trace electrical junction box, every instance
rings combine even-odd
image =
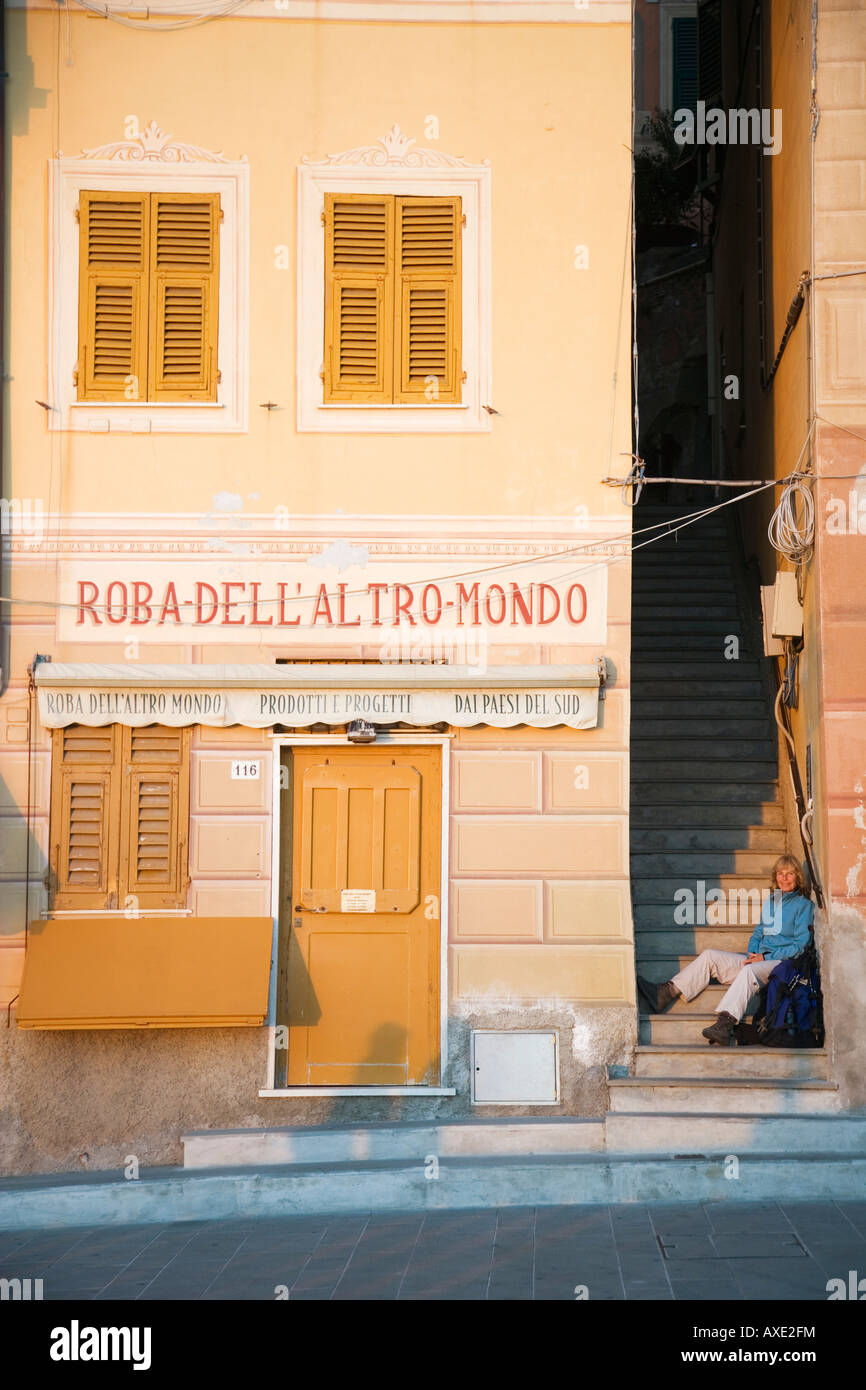
[[[775,582],[771,633],[776,638],[793,638],[802,636],[803,628],[803,616],[797,589],[797,577],[795,571],[778,571]]]
[[[473,1030],[471,1036],[471,1094],[473,1104],[515,1105],[558,1104],[560,1100],[558,1038],[556,1031],[521,1031]]]
[[[763,633],[764,655],[769,657],[784,656],[785,652],[784,642],[772,635],[773,608],[775,591],[775,586],[761,586],[762,621]]]

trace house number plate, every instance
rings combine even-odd
[[[261,762],[257,760],[251,761],[232,761],[231,766],[231,780],[260,780]]]

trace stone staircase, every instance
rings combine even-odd
[[[631,871],[637,972],[657,982],[668,978],[708,946],[745,952],[774,860],[788,848],[779,784],[776,730],[762,666],[760,629],[749,611],[745,574],[735,536],[723,511],[635,552],[633,565],[631,783]],[[610,1079],[610,1118],[664,1117],[696,1116],[819,1115],[838,1110],[826,1051],[710,1047],[701,1036],[725,990],[712,984],[691,1004],[680,998],[665,1015],[642,1014],[632,1077]],[[635,518],[636,531],[674,521],[687,509],[639,506]],[[613,1125],[627,1149],[628,1125]],[[726,657],[733,637],[739,644],[736,660]],[[638,543],[660,530],[637,536]],[[690,900],[696,909],[685,917]]]

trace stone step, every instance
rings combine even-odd
[[[655,520],[681,520],[701,510],[701,506],[683,502],[683,498],[676,502],[666,501],[653,501],[651,493],[645,492],[633,514],[635,526],[641,524],[644,517],[649,517]],[[723,511],[705,509],[706,516],[696,522],[697,525],[724,524],[725,515]],[[714,500],[709,500],[707,506],[712,507],[716,506]]]
[[[642,1013],[640,1017],[685,1018],[693,1022],[706,1014],[711,1018],[718,1007],[727,987],[712,983],[695,999],[687,1002],[681,995],[663,1015],[647,1015]],[[667,975],[657,967],[657,961],[638,962],[637,971],[646,978],[659,982],[670,978],[673,970]],[[637,997],[640,1011],[648,1007],[639,993]],[[748,1009],[747,1016],[752,1011]],[[701,1027],[706,1026],[704,1022]]]
[[[650,718],[642,710],[637,712],[633,709],[631,722],[632,742],[642,742],[650,746],[653,739],[674,739],[680,736],[685,739],[710,739],[723,740],[740,738],[767,744],[775,750],[776,742],[772,729],[766,715],[741,718],[728,707],[720,718],[708,719],[695,711],[691,719],[671,718],[670,706],[667,711],[668,719]]]
[[[737,592],[733,577],[723,578],[708,574],[700,583],[689,587],[687,592],[671,578],[660,576],[647,579],[641,578],[633,588],[632,599],[632,610],[652,611],[659,607],[668,607],[680,612],[687,612],[694,604],[723,604],[732,614],[740,614],[736,598]]]
[[[741,638],[739,618],[735,615],[728,615],[714,607],[708,610],[680,610],[679,614],[656,609],[641,611],[633,608],[632,621],[632,637],[654,638],[658,647],[670,646],[687,637],[708,636],[721,646],[731,633]]]
[[[700,590],[714,582],[724,581],[732,594],[738,593],[736,570],[724,557],[714,560],[715,545],[711,540],[704,549],[698,546],[678,554],[669,543],[650,539],[650,543],[636,548],[633,552],[632,593],[636,595],[652,591],[646,587],[655,583],[661,588],[678,591],[678,580],[683,579],[689,583],[689,589]]]
[[[751,763],[772,762],[777,756],[775,742],[764,737],[755,739],[731,738],[704,739],[691,736],[687,729],[679,739],[632,737],[631,746],[631,764],[664,759],[698,759],[708,762],[730,765],[733,760]]]
[[[698,548],[677,555],[669,545],[655,541],[643,548],[643,555],[637,552],[633,553],[632,596],[650,595],[657,589],[691,597],[692,592],[725,592],[733,597],[739,594],[736,570],[723,556],[717,562],[711,553],[707,553]],[[687,590],[679,586],[681,578],[688,584]],[[708,548],[712,553],[714,546],[710,541]]]
[[[640,613],[641,618],[731,618],[736,622],[741,616],[733,588],[715,589],[694,589],[690,587],[687,592],[671,584],[664,588],[646,589],[642,587],[632,594],[631,601],[632,613]]]
[[[645,896],[640,893],[632,905],[635,935],[656,931],[683,930],[695,931],[704,927],[714,931],[731,927],[747,930],[759,923],[763,899],[753,893],[751,899],[741,892],[726,892],[722,902],[716,902],[711,896],[707,902],[711,885],[700,889],[696,881],[688,887],[695,898],[686,898],[683,889],[688,885],[682,884],[677,890],[679,897],[661,898],[656,901],[638,901]],[[695,916],[694,922],[682,922],[686,909]]]
[[[696,1046],[705,1042],[701,1035],[703,1029],[715,1022],[716,1016],[714,1012],[683,1014],[672,1010],[664,1014],[641,1015],[639,1019],[639,1040],[641,1045],[651,1044],[662,1046],[669,1046],[673,1044],[691,1044]],[[704,991],[700,997],[701,1007],[706,1008],[706,995],[709,991]],[[698,1006],[698,1000],[694,1000],[693,1007]],[[645,1001],[639,996],[642,1007]]]
[[[727,556],[721,553],[717,558],[708,554],[693,553],[679,557],[657,551],[655,543],[636,552],[633,563],[633,590],[638,591],[646,584],[657,578],[664,578],[676,582],[683,576],[704,577],[708,582],[714,578],[724,579],[735,585],[736,572],[733,565]]]
[[[702,1035],[702,1030],[715,1022],[717,1017],[716,1012],[707,1012],[684,1014],[672,1010],[664,1014],[641,1015],[639,1019],[639,1040],[641,1045],[670,1046],[674,1044],[686,1044],[702,1048],[708,1044]],[[692,1007],[707,1009],[706,996],[709,991],[705,991],[698,999],[692,1002]]]
[[[633,533],[636,542],[639,546],[635,568],[640,574],[648,561],[662,555],[675,557],[680,554],[683,559],[715,553],[725,560],[729,560],[728,536],[724,529],[698,522],[691,522],[687,524],[652,521],[639,526]]]
[[[640,616],[640,622],[651,622],[655,617],[664,622],[696,622],[699,618],[717,622],[724,617],[728,622],[739,623],[743,619],[735,590],[729,587],[722,589],[706,589],[702,583],[689,585],[688,589],[676,586],[671,579],[665,588],[641,589],[632,594],[631,605],[632,613]]]
[[[723,701],[727,708],[735,708],[734,702],[763,700],[764,690],[758,678],[743,679],[739,682],[727,682],[722,690],[717,680],[697,678],[689,665],[690,676],[681,674],[670,679],[665,675],[666,667],[656,675],[648,677],[646,671],[641,672],[639,681],[632,682],[632,703],[643,709],[648,704],[663,702],[670,710],[672,702]]]
[[[681,875],[638,877],[632,869],[632,898],[635,905],[649,903],[687,903],[682,891],[688,889],[695,895],[695,904],[699,911],[701,901],[719,911],[720,922],[729,920],[731,906],[749,911],[768,900],[769,886],[768,877],[758,872],[751,874],[721,871],[712,873],[705,868],[704,872],[689,878],[685,872]],[[711,891],[721,889],[725,896],[724,901],[717,901],[718,894],[707,900]]]
[[[722,884],[726,877],[745,875],[753,879],[765,874],[767,879],[764,886],[768,888],[773,865],[778,856],[769,850],[738,849],[725,852],[715,852],[711,850],[696,850],[641,851],[631,847],[631,877],[635,879],[682,877],[685,885],[691,880],[702,880],[708,885]]]
[[[643,652],[638,652],[631,661],[632,677],[637,685],[638,676],[642,683],[652,681],[677,681],[677,692],[684,693],[680,681],[697,681],[707,685],[709,681],[724,681],[724,693],[729,685],[743,684],[745,688],[758,683],[759,669],[757,661],[747,658],[729,663],[720,645],[719,652],[705,660],[697,655],[686,660],[657,660]]]
[[[749,930],[760,921],[762,899],[754,892],[750,898],[736,892],[726,893],[723,901],[705,900],[710,888],[701,891],[696,884],[689,889],[694,896],[691,901],[679,890],[679,897],[663,898],[659,901],[634,901],[633,914],[636,938],[646,931],[648,943],[653,940],[652,933],[662,930],[688,930],[692,932],[705,927],[712,931],[728,928]],[[693,909],[696,921],[692,924],[682,922],[685,908]]]
[[[640,569],[652,553],[652,559],[664,558],[672,562],[681,556],[685,563],[696,558],[711,559],[714,552],[727,553],[727,538],[719,534],[697,534],[695,526],[689,526],[680,529],[676,534],[659,529],[643,532],[637,537],[638,541],[650,542],[644,546],[644,554],[637,552],[640,557]]]
[[[676,547],[666,538],[662,540],[646,537],[649,543],[641,546],[639,541],[633,553],[633,591],[638,593],[645,581],[658,577],[663,577],[674,583],[681,576],[701,582],[719,574],[735,583],[736,571],[722,551],[718,549],[713,540],[700,544],[693,544],[687,549]]]
[[[631,765],[631,781],[657,783],[678,782],[705,783],[712,786],[713,797],[716,793],[716,783],[729,786],[733,770],[737,775],[743,791],[752,790],[741,785],[745,783],[772,783],[777,775],[777,763],[769,758],[751,763],[737,763],[733,769],[730,761],[720,758],[697,761],[682,759],[673,760],[635,756],[633,751]],[[643,790],[639,794],[643,800]]]
[[[761,1078],[829,1080],[828,1054],[820,1049],[785,1049],[764,1047],[760,1045],[725,1047],[710,1044],[703,1037],[697,1042],[639,1045],[635,1050],[635,1076],[656,1080],[670,1077],[719,1078]]]
[[[669,700],[647,700],[638,692],[633,691],[631,702],[632,727],[637,733],[644,727],[650,732],[666,732],[663,726],[667,724],[673,734],[684,727],[703,726],[708,734],[724,729],[723,737],[730,730],[735,732],[739,729],[747,730],[760,723],[772,734],[773,726],[763,701],[753,698],[722,699],[686,697],[680,698],[673,694]]]
[[[780,1080],[773,1077],[750,1077],[703,1079],[687,1076],[671,1076],[654,1079],[643,1077],[617,1078],[608,1080],[611,1112],[643,1113],[764,1114],[831,1113],[839,1111],[838,1089],[834,1083],[821,1080],[805,1079]]]
[[[690,952],[681,954],[654,952],[641,936],[636,942],[636,954],[635,965],[636,973],[649,980],[657,983],[671,979],[695,959],[697,952]],[[692,1004],[692,1008],[704,1010],[710,1007],[709,989],[705,989]],[[720,999],[726,987],[720,986]],[[747,1013],[752,1013],[752,1000]]]
[[[651,780],[642,777],[634,780],[641,781],[639,795],[632,789],[632,818],[637,811],[660,804],[673,808],[682,817],[684,808],[688,809],[689,819],[693,822],[721,803],[739,807],[759,802],[778,803],[777,779],[766,777],[764,782],[720,781],[705,780],[676,784],[676,778]]]
[[[726,644],[731,635],[743,640],[736,627],[732,624],[710,620],[694,625],[685,622],[676,627],[666,628],[661,620],[642,623],[634,617],[632,627],[632,660],[639,665],[642,660],[650,659],[656,661],[670,657],[675,660],[691,659],[705,661],[724,653]]]
[[[866,1185],[866,1156],[857,1145],[854,1132],[845,1149],[753,1153],[729,1140],[709,1158],[684,1139],[692,1132],[686,1124],[675,1129],[682,1147],[675,1156],[666,1143],[654,1154],[639,1146],[643,1121],[695,1120],[693,1116],[621,1114],[611,1128],[632,1151],[534,1157],[448,1158],[440,1162],[437,1180],[430,1180],[430,1167],[415,1160],[270,1167],[263,1171],[245,1168],[196,1171],[177,1168],[141,1169],[140,1181],[128,1182],[118,1173],[62,1175],[0,1183],[0,1230],[24,1230],[184,1222],[354,1213],[486,1209],[498,1207],[629,1203],[772,1202],[799,1200],[859,1200]],[[760,1120],[753,1110],[732,1115],[740,1124],[730,1132],[746,1136],[748,1122],[757,1130]],[[835,1136],[828,1119],[818,1136],[829,1145]],[[728,1155],[738,1157],[737,1181],[733,1181]],[[643,1133],[662,1134],[657,1123]]]
[[[690,926],[678,926],[672,922],[667,926],[657,926],[635,925],[635,935],[636,949],[650,956],[697,956],[705,949],[714,949],[745,954],[753,929],[753,923],[747,922],[742,925]]]
[[[390,1124],[386,1122],[347,1126],[304,1126],[197,1131],[183,1135],[184,1169],[350,1162],[360,1160],[385,1161],[413,1159],[422,1165],[428,1155],[465,1158],[573,1154],[602,1151],[605,1143],[602,1120],[562,1118],[542,1119],[529,1117],[520,1119]]]
[[[727,659],[727,638],[717,633],[716,639],[711,645],[692,645],[687,638],[671,634],[658,636],[648,645],[635,648],[632,653],[632,664],[636,682],[643,680],[647,663],[668,668],[681,667],[687,662],[695,667],[689,674],[703,678],[716,678],[723,683],[722,695],[730,688],[755,676],[756,672],[743,673],[737,668],[756,665],[758,653],[748,645],[738,632],[733,632],[740,642],[738,658]]]
[[[736,828],[737,833],[741,833],[751,827],[763,827],[777,829],[785,827],[784,806],[776,800],[762,803],[747,802],[740,804],[706,804],[701,805],[699,824],[706,829],[705,833],[712,835],[714,827]],[[693,804],[685,808],[679,799],[669,804],[633,805],[630,818],[632,833],[650,827],[690,828],[695,822],[697,815]]]
[[[621,1153],[666,1151],[683,1155],[697,1153],[741,1156],[763,1153],[809,1154],[823,1152],[841,1155],[866,1153],[866,1118],[837,1114],[764,1115],[756,1118],[755,1114],[658,1114],[617,1112],[606,1117],[606,1138],[611,1151]],[[801,1196],[796,1180],[788,1200]]]
[[[736,625],[740,622],[739,611],[731,604],[707,604],[694,601],[688,604],[667,605],[656,603],[649,605],[633,605],[634,627],[641,632],[677,633],[682,632],[730,632],[732,623]]]
[[[701,816],[701,828],[676,827],[631,828],[630,838],[631,854],[656,850],[662,852],[691,850],[724,851],[765,850],[776,858],[786,850],[786,832],[783,826],[772,827],[745,823],[738,827],[720,828],[718,824],[707,828]]]

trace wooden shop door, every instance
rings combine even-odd
[[[295,750],[291,922],[288,963],[289,1027],[288,1085],[421,1085],[439,1082],[441,748],[369,746],[355,748],[329,747]]]

